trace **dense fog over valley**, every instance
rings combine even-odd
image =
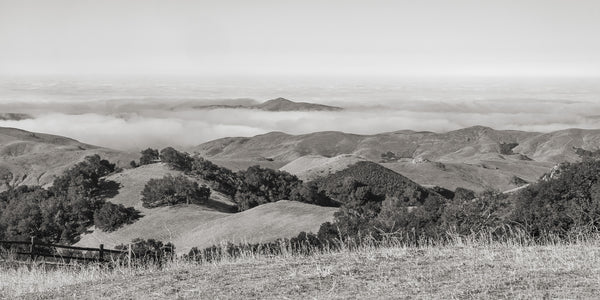
[[[180,78],[124,78],[84,79],[62,78],[58,79],[2,78],[0,85],[0,110],[18,115],[0,117],[0,126],[10,127],[71,137],[87,143],[125,150],[136,150],[148,146],[160,147],[170,145],[186,147],[226,136],[251,136],[272,131],[300,134],[318,131],[342,131],[350,133],[367,134],[409,129],[409,130],[443,132],[476,125],[489,126],[498,129],[509,129],[544,132],[570,128],[597,128],[600,122],[600,103],[597,98],[599,91],[595,78],[549,78],[545,79],[517,78],[506,79],[500,78],[424,78],[420,79],[386,78],[307,79],[299,78],[274,79]],[[243,108],[279,97],[298,102],[308,102],[343,107],[341,111],[267,111]],[[241,108],[223,108],[217,105],[228,105]]]

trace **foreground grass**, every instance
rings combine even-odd
[[[510,243],[457,242],[447,246],[423,247],[408,247],[394,246],[379,248],[367,247],[355,250],[344,250],[308,256],[285,255],[271,258],[249,254],[245,257],[200,265],[186,262],[175,262],[161,270],[156,268],[118,269],[109,270],[98,267],[89,267],[81,269],[60,269],[44,271],[40,268],[0,270],[0,293],[4,298],[45,299],[63,298],[72,299],[118,298],[151,299],[177,298],[190,299],[267,298],[271,299],[340,298],[462,298],[593,298],[600,295],[600,241],[527,246]]]

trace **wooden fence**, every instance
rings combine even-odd
[[[99,248],[79,247],[51,244],[39,243],[32,237],[30,242],[20,241],[0,241],[0,246],[5,245],[9,249],[9,253],[24,256],[34,262],[38,257],[51,258],[59,262],[83,261],[86,262],[104,262],[111,261],[115,255],[121,258],[127,258],[128,264],[131,264],[131,244],[128,250],[119,250],[105,249],[103,244],[99,244]],[[65,249],[69,251],[63,254],[57,249]],[[72,252],[79,252],[82,256],[75,256]]]

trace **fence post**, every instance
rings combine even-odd
[[[128,266],[130,270],[131,268],[132,252],[132,247],[131,243],[129,244],[128,245]]]
[[[30,248],[30,257],[32,261],[35,259],[35,239],[32,235],[31,239]]]
[[[99,262],[103,262],[104,258],[104,245],[102,244],[100,244],[99,249],[99,256],[98,260]]]

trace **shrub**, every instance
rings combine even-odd
[[[94,225],[98,228],[104,231],[109,232],[113,231],[119,228],[125,224],[131,224],[136,220],[141,217],[139,211],[132,207],[127,208],[121,204],[114,204],[109,202],[105,202],[100,208],[94,212]]]
[[[465,192],[464,196],[458,197],[445,205],[442,215],[440,217],[440,225],[442,231],[447,231],[463,235],[486,231],[493,231],[501,227],[504,223],[503,216],[508,206],[507,197],[500,193],[486,192],[477,197],[473,194]]]
[[[513,149],[519,145],[518,143],[500,143],[499,146],[499,150],[500,154],[507,155],[511,155],[515,154],[513,151]]]
[[[132,256],[135,261],[141,264],[146,264],[151,263],[161,265],[165,262],[173,259],[175,255],[175,246],[171,243],[164,244],[162,241],[151,239],[146,240],[137,238],[131,241]],[[128,250],[128,245],[122,244],[116,246],[115,249],[120,250]]]
[[[140,166],[136,163],[137,162],[133,160],[131,161],[130,162],[130,167],[135,168],[139,167]]]
[[[176,176],[168,175],[160,179],[151,179],[145,186],[141,193],[143,197],[142,198],[143,206],[149,208],[185,203],[188,204],[200,204],[206,202],[210,196],[210,189],[205,186],[199,186],[197,182],[189,180],[188,178],[182,175]]]
[[[226,168],[221,167],[201,157],[195,157],[192,162],[191,174],[198,176],[204,180],[210,182],[213,189],[223,193],[232,197],[235,196],[237,188],[241,183],[241,179],[232,171]]]
[[[520,186],[524,185],[528,183],[527,181],[517,176],[512,176],[510,180],[510,184],[518,186]]]
[[[474,191],[467,189],[459,187],[458,186],[455,190],[453,200],[462,202],[465,201],[470,201],[476,198],[475,193]]]
[[[234,199],[240,210],[245,210],[266,203],[292,199],[299,200],[303,200],[303,202],[310,202],[314,200],[305,199],[304,196],[311,197],[309,196],[316,195],[309,192],[296,191],[302,188],[303,183],[297,177],[286,172],[282,171],[258,167],[260,166],[251,166],[245,171],[240,171],[236,174],[239,179],[239,184],[237,187]],[[313,201],[322,201],[316,199]]]
[[[140,164],[140,165],[144,165],[151,164],[155,162],[159,159],[159,153],[157,149],[148,148],[146,149],[141,151]]]
[[[190,171],[192,166],[192,162],[193,160],[188,153],[180,152],[171,147],[168,147],[161,150],[159,156],[161,161],[167,164],[172,168],[177,170],[186,171]]]
[[[515,207],[510,217],[511,222],[519,224],[534,237],[542,237],[549,234],[564,236],[574,229],[583,227],[600,229],[600,199],[599,195],[600,185],[600,161],[584,160],[583,162],[574,164],[563,164],[559,176],[543,176],[547,179],[531,185],[517,193],[515,197]]]
[[[63,174],[55,179],[51,188],[52,193],[74,197],[78,196],[89,197],[95,196],[101,191],[101,177],[105,176],[115,171],[115,165],[106,160],[100,158],[98,154],[85,157],[84,161],[77,164],[63,173]]]

